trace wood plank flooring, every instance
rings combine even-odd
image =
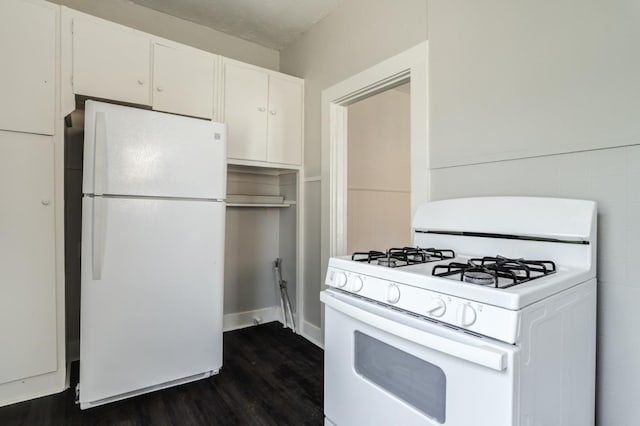
[[[83,411],[74,402],[74,390],[77,379],[77,365],[75,365],[71,388],[62,393],[0,408],[0,426],[29,425],[222,425],[323,425],[323,351],[276,322],[230,332],[224,334],[224,364],[220,374],[211,378]]]

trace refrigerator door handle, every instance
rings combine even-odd
[[[106,137],[107,137],[106,133],[105,112],[96,112],[95,125],[95,136],[93,177],[94,181],[94,195],[103,195],[105,191],[103,187],[106,181]]]
[[[105,200],[101,197],[93,197],[92,216],[93,214],[92,229],[92,276],[93,280],[102,280],[102,271],[104,256],[104,250],[106,229],[105,216]]]

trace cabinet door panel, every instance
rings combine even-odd
[[[301,164],[302,126],[302,84],[299,82],[281,78],[271,75],[269,79],[269,109],[267,161],[276,163]]]
[[[9,132],[0,132],[0,198],[2,202],[0,209],[0,347],[0,384],[57,370],[56,302],[53,179],[53,141],[51,137]]]
[[[55,6],[44,3],[21,0],[1,0],[0,5],[0,54],[2,58],[0,69],[0,129],[53,135],[54,131],[55,96],[56,12]]]
[[[146,105],[150,105],[150,57],[151,41],[142,34],[134,30],[119,25],[101,21],[79,18],[75,18],[73,22],[73,83],[74,93],[101,98]]]
[[[153,106],[155,110],[170,112],[211,119],[213,115],[214,91],[214,55],[193,50],[182,50],[160,44],[154,44],[154,73]]]
[[[225,84],[224,105],[225,121],[228,127],[228,157],[236,159],[266,161],[267,117],[268,75],[264,72],[227,63],[225,67]]]

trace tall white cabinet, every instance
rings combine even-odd
[[[51,137],[24,133],[0,131],[0,199],[2,203],[0,210],[0,312],[0,337],[2,349],[0,353],[0,385],[22,379],[52,372],[57,369],[55,230],[53,169],[54,165],[53,141]]]
[[[0,71],[0,217],[0,406],[60,391],[66,386],[65,353],[62,246],[57,233],[62,230],[61,178],[55,169],[60,165],[62,139],[59,133],[61,119],[56,101],[58,86],[59,7],[43,0],[3,0],[0,4],[0,55],[3,59]]]

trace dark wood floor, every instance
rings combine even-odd
[[[323,425],[323,351],[278,323],[268,323],[260,326],[224,333],[224,365],[219,375],[203,380],[83,411],[74,404],[74,387],[77,380],[72,378],[73,388],[59,394],[0,408],[0,425],[188,425]]]

